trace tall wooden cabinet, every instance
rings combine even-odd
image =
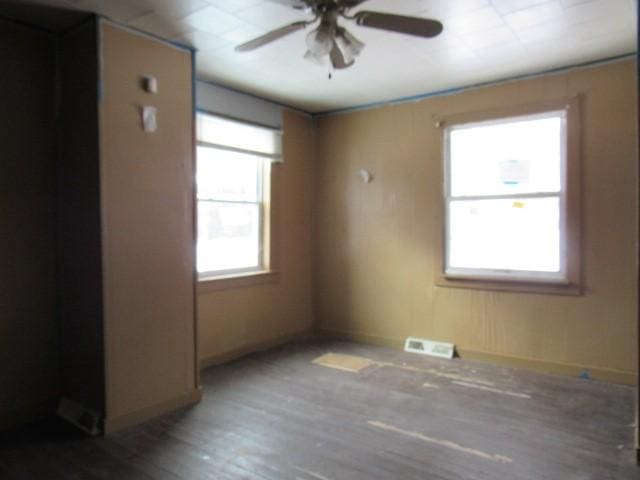
[[[61,332],[62,396],[67,400],[62,413],[76,421],[94,422],[97,416],[105,433],[200,400],[196,352],[194,273],[195,269],[194,202],[193,52],[96,18],[65,34],[60,42],[60,132],[58,172],[58,265]],[[145,106],[156,110],[156,130],[144,131],[142,113]],[[145,89],[144,77],[154,77],[158,83],[156,94]]]

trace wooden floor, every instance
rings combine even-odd
[[[326,341],[290,345],[207,370],[203,375],[205,399],[201,404],[104,438],[88,439],[55,419],[3,435],[0,441],[0,479],[78,479],[169,479],[380,480],[403,479],[440,480],[469,479],[504,480],[639,479],[640,471],[634,464],[633,435],[633,388],[541,374],[461,360],[439,360],[384,348],[344,342]],[[327,353],[338,354],[323,357],[317,364],[312,361]]]

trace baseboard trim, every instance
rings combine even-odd
[[[467,349],[458,348],[457,352],[461,358],[521,368],[546,373],[577,377],[587,373],[590,378],[600,381],[611,383],[637,386],[637,373],[575,364],[561,363],[492,353]],[[390,338],[356,332],[352,332],[321,328],[316,332],[323,336],[402,349],[404,345],[404,339]]]
[[[201,371],[210,367],[226,363],[250,354],[271,349],[281,345],[295,341],[299,341],[308,339],[314,336],[313,330],[309,329],[297,332],[281,335],[268,340],[256,342],[249,342],[224,351],[219,353],[214,354],[201,357],[199,364]]]
[[[630,372],[604,368],[557,362],[551,362],[542,360],[503,355],[486,352],[463,349],[458,349],[459,357],[468,359],[527,369],[544,373],[548,373],[574,377],[579,377],[585,375],[592,379],[609,383],[621,384],[635,386],[637,383],[637,377],[635,372]]]
[[[58,416],[91,436],[96,436],[101,433],[100,426],[102,414],[96,410],[90,408],[86,405],[79,402],[72,398],[66,396],[62,396],[59,402],[57,412]]]
[[[316,330],[317,335],[328,338],[334,338],[358,342],[369,344],[389,347],[399,349],[403,349],[405,340],[398,338],[392,338],[379,336],[357,332],[336,330],[332,329],[320,328]]]
[[[105,434],[109,434],[122,429],[133,426],[156,417],[187,406],[196,404],[202,400],[202,392],[201,387],[197,389],[187,392],[170,400],[123,415],[113,418],[105,417],[103,432]]]

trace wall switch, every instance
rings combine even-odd
[[[158,82],[156,77],[154,76],[146,75],[148,76],[143,76],[142,82],[144,90],[149,93],[156,94],[158,91]]]

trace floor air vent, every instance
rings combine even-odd
[[[57,414],[85,432],[93,436],[100,435],[100,415],[96,412],[64,396],[60,401]]]
[[[408,352],[416,353],[450,359],[453,358],[455,346],[451,343],[439,342],[411,337],[408,337],[405,342],[405,346],[404,350]]]

